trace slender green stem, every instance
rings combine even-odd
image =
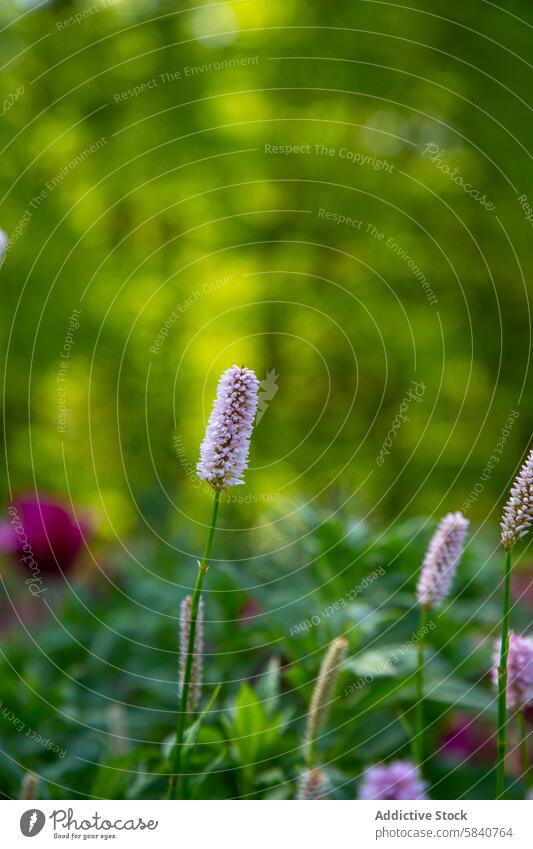
[[[398,718],[409,740],[410,747],[413,759],[416,763],[417,757],[417,753],[415,745],[414,737],[413,728],[411,724],[405,715],[398,709],[397,714]]]
[[[505,790],[505,766],[507,719],[506,695],[507,687],[507,662],[509,635],[510,580],[511,572],[511,549],[506,549],[505,562],[504,601],[503,606],[500,661],[498,669],[498,722],[497,745],[497,798],[503,798]]]
[[[196,581],[192,597],[190,623],[186,662],[177,720],[176,741],[171,755],[172,765],[172,772],[169,783],[169,798],[174,799],[179,789],[179,784],[181,777],[182,755],[190,680],[194,657],[195,636],[203,581],[208,568],[208,563],[216,525],[220,496],[220,490],[216,490],[214,500],[212,517],[205,548],[202,559],[199,563]]]
[[[420,612],[419,639],[417,644],[418,658],[416,680],[416,699],[415,722],[415,733],[413,743],[413,748],[416,754],[416,762],[421,769],[424,759],[424,660],[425,638],[428,613],[428,605],[422,605]]]
[[[523,770],[523,775],[527,790],[529,791],[533,785],[530,769],[528,742],[528,737],[524,714],[522,710],[519,710],[517,714],[517,720],[519,729],[521,754]]]

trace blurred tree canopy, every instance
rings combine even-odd
[[[531,8],[529,3],[448,2],[311,4],[298,0],[217,3],[190,10],[172,2],[48,2],[36,7],[4,0],[0,10],[2,57],[1,182],[0,225],[11,239],[1,272],[6,474],[4,493],[37,486],[93,507],[109,534],[127,532],[139,521],[154,524],[167,507],[201,522],[207,507],[192,472],[219,373],[234,362],[248,364],[262,380],[275,371],[277,385],[255,434],[246,494],[257,504],[305,495],[320,502],[347,500],[359,511],[392,517],[459,509],[474,492],[466,511],[479,521],[492,516],[530,439],[530,317],[527,291],[533,250],[527,204],[532,204]],[[241,526],[257,513],[243,504],[233,512]]]

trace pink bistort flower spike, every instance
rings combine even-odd
[[[428,798],[426,794],[427,784],[421,777],[418,768],[409,761],[398,760],[386,765],[375,765],[364,771],[359,790],[359,800],[424,800]]]
[[[505,548],[510,548],[522,537],[526,534],[533,520],[533,447],[515,480],[510,493],[510,497],[504,509],[501,524],[501,540]]]
[[[330,783],[328,777],[322,769],[316,767],[304,770],[300,777],[298,784],[298,800],[313,800],[324,799],[328,796],[330,789]]]
[[[464,548],[464,543],[469,523],[459,511],[445,515],[432,538],[425,556],[417,588],[417,597],[420,604],[431,607],[438,607],[449,594],[458,563]]]
[[[25,774],[21,784],[20,797],[21,800],[33,800],[37,799],[38,788],[39,784],[39,779],[37,775],[31,772]]]
[[[203,599],[200,599],[194,641],[193,659],[187,701],[187,712],[192,712],[197,709],[201,696],[203,673],[203,659],[204,645],[203,628],[204,610]],[[190,630],[191,616],[192,596],[188,595],[181,603],[180,614],[180,643],[179,666],[179,693],[181,694],[185,674]]]
[[[334,697],[334,691],[337,679],[348,648],[348,641],[340,636],[332,641],[322,661],[313,691],[307,719],[306,741],[308,746],[313,747],[323,727]]]
[[[259,382],[254,372],[244,367],[233,366],[222,374],[218,385],[216,398],[200,451],[200,459],[197,465],[197,473],[200,478],[206,480],[215,490],[219,490],[244,483],[243,474],[247,467],[250,439],[257,408]]]

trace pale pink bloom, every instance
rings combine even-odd
[[[504,509],[501,525],[501,539],[505,548],[511,548],[515,542],[526,534],[533,519],[533,448],[527,458],[515,480],[510,493],[510,497]]]
[[[218,385],[216,398],[200,451],[200,459],[197,465],[197,475],[218,490],[244,483],[243,474],[247,467],[250,441],[258,400],[259,381],[252,370],[242,367],[234,366],[222,374]]]
[[[459,511],[445,515],[432,538],[425,556],[417,588],[417,597],[420,604],[435,607],[439,606],[449,594],[458,563],[463,552],[465,539],[469,523]]]

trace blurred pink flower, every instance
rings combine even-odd
[[[90,524],[86,516],[74,519],[66,506],[58,500],[44,495],[28,494],[16,499],[8,508],[8,521],[0,524],[0,552],[9,554],[28,571],[37,569],[44,575],[51,575],[69,570],[78,555],[84,540],[90,533]]]
[[[522,710],[533,707],[533,637],[518,635],[511,631],[509,635],[509,640],[507,662],[507,695],[506,699],[508,708]],[[496,641],[493,666],[491,671],[493,684],[497,690],[498,684],[498,668],[500,660],[500,641]]]
[[[425,800],[429,798],[426,794],[427,784],[422,778],[418,767],[409,761],[396,760],[388,764],[380,764],[369,767],[363,773],[360,785],[358,798],[362,800]]]
[[[521,607],[530,612],[533,610],[533,570],[530,560],[527,564],[524,558],[519,569],[511,576],[511,592],[513,599],[519,601]]]
[[[237,618],[241,624],[246,625],[250,623],[261,614],[262,610],[261,606],[258,601],[251,597],[248,597],[239,610],[237,614]]]

